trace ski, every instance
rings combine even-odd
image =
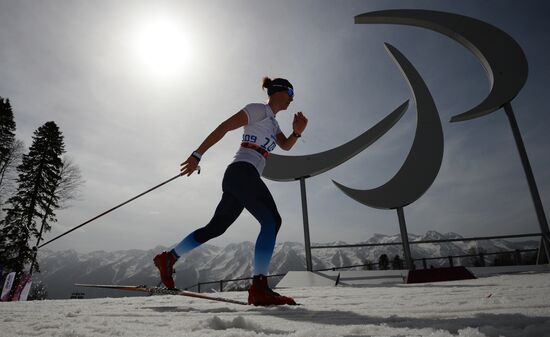
[[[158,287],[136,286],[114,285],[83,284],[75,284],[75,286],[94,288],[113,289],[115,290],[130,291],[147,293],[151,295],[176,295],[197,298],[209,300],[214,301],[230,303],[242,305],[249,305],[246,302],[219,297],[206,295],[205,294],[182,290],[174,288],[175,289],[170,289]]]

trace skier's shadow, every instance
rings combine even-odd
[[[480,328],[480,331],[490,337],[495,336],[523,336],[527,331],[534,336],[549,336],[550,326],[550,317],[532,317],[521,314],[501,314],[479,313],[471,317],[457,318],[421,318],[393,315],[389,317],[379,317],[359,314],[351,311],[328,310],[326,311],[312,310],[302,307],[281,307],[276,310],[270,310],[260,309],[256,311],[260,315],[268,315],[288,320],[341,326],[352,325],[379,325],[384,324],[390,327],[397,328],[419,329],[428,328],[436,330],[441,329],[456,335],[459,330],[469,327],[474,328]]]

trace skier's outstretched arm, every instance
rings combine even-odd
[[[247,124],[248,122],[248,118],[246,114],[243,110],[241,110],[223,122],[213,131],[210,134],[202,143],[196,151],[201,156],[211,147],[223,138],[225,134],[229,131],[237,129]],[[189,156],[185,162],[180,165],[180,169],[181,175],[185,175],[190,176],[197,168],[198,164],[198,160],[193,156]]]

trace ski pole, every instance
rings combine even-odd
[[[136,199],[162,186],[176,179],[182,175],[179,174],[163,182],[132,198],[110,209],[75,227],[38,246],[35,248],[40,248],[64,236],[85,225],[111,212]]]

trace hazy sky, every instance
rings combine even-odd
[[[218,124],[250,102],[264,102],[267,96],[260,86],[262,76],[286,77],[295,85],[295,102],[277,117],[284,133],[291,133],[292,114],[301,110],[309,119],[308,129],[289,155],[316,153],[345,143],[371,127],[411,96],[407,84],[383,47],[385,41],[395,46],[411,61],[428,85],[440,113],[445,141],[443,165],[432,187],[418,201],[404,208],[409,232],[420,234],[432,229],[467,236],[530,233],[540,230],[509,124],[503,110],[472,121],[450,124],[450,117],[476,106],[489,93],[489,83],[482,66],[467,49],[445,36],[422,28],[391,25],[354,25],[354,15],[381,9],[416,8],[447,11],[477,18],[501,28],[519,42],[529,61],[529,80],[512,103],[546,211],[550,215],[550,177],[548,147],[550,143],[549,64],[550,9],[545,1],[96,1],[0,1],[0,96],[11,99],[17,125],[17,136],[29,147],[33,131],[48,120],[56,121],[64,134],[67,153],[80,168],[86,183],[82,186],[80,199],[58,213],[58,220],[46,240],[179,173],[179,165]],[[179,179],[47,246],[51,249],[75,249],[81,252],[175,245],[185,235],[209,221],[220,198],[222,174],[238,148],[242,130],[231,133],[202,157],[202,174]],[[362,241],[377,233],[398,234],[397,212],[369,208],[348,198],[332,184],[331,179],[358,189],[374,188],[387,182],[400,168],[412,144],[416,124],[415,107],[413,103],[403,118],[379,141],[343,165],[307,181],[312,242]],[[285,183],[267,181],[284,220],[278,241],[303,241],[299,182]],[[223,236],[209,242],[218,245],[255,239],[260,227],[246,211]]]

